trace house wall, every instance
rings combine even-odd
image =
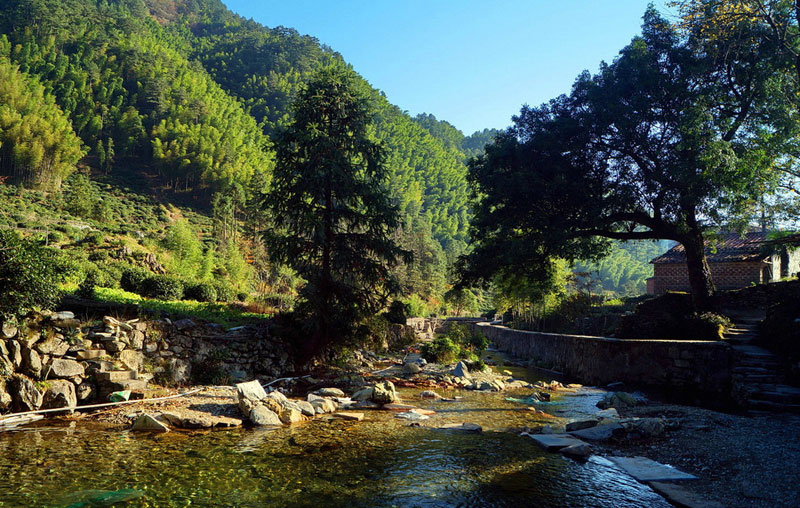
[[[736,289],[762,282],[762,268],[768,264],[759,262],[739,262],[737,263],[710,263],[712,279],[717,289]],[[686,263],[663,263],[654,265],[654,276],[652,282],[652,294],[662,294],[669,290],[674,291],[690,291],[690,287]],[[773,278],[776,274],[777,270],[773,270]]]

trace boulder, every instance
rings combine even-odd
[[[612,423],[610,424],[605,424],[570,432],[571,435],[584,439],[592,441],[607,441],[616,435],[618,436],[620,432],[624,432],[622,426],[616,423]]]
[[[316,391],[316,394],[325,397],[344,397],[345,393],[341,390],[337,388],[327,387]]]
[[[470,372],[464,361],[460,361],[452,371],[452,375],[458,378],[470,378]]]
[[[14,366],[8,358],[4,356],[0,356],[0,379],[8,377],[15,371]]]
[[[568,432],[580,430],[590,428],[598,425],[599,421],[595,419],[585,419],[583,420],[578,420],[567,423],[565,427],[566,431]]]
[[[42,371],[42,363],[41,358],[38,352],[31,348],[22,346],[22,366],[24,373],[33,378],[40,378]]]
[[[46,382],[48,387],[43,397],[42,409],[49,409],[73,407],[77,406],[77,399],[75,385],[69,381],[61,379]]]
[[[594,415],[597,417],[603,419],[618,419],[619,415],[616,409],[612,407],[598,412]]]
[[[311,402],[317,414],[330,413],[335,412],[337,408],[335,403],[329,399],[324,398],[320,400],[315,400]]]
[[[67,341],[55,336],[53,336],[44,341],[40,341],[34,346],[37,351],[42,354],[47,355],[62,356],[68,352],[70,345]]]
[[[411,375],[418,374],[422,369],[418,363],[412,362],[406,362],[403,367],[403,373],[407,375]]]
[[[350,399],[361,402],[364,401],[368,401],[372,398],[374,389],[371,387],[366,387],[354,393]]]
[[[316,412],[312,404],[306,401],[297,401],[295,403],[301,411],[303,415],[307,416],[312,417],[316,414]]]
[[[49,376],[59,378],[70,378],[74,376],[84,376],[84,368],[81,364],[74,360],[64,359],[53,359],[49,366]]]
[[[346,420],[357,421],[361,421],[364,417],[364,413],[346,412],[339,412],[335,414],[334,413],[334,417]]]
[[[43,395],[34,382],[26,377],[18,376],[13,378],[11,384],[14,409],[18,412],[32,411],[40,408],[43,401]]]
[[[127,349],[120,352],[119,357],[120,362],[128,369],[136,371],[140,370],[142,365],[144,361],[144,356],[141,352],[130,349]]]
[[[161,432],[169,432],[170,429],[164,424],[148,414],[141,414],[134,422],[131,428],[132,431]]]
[[[376,403],[383,404],[391,403],[397,400],[397,396],[395,387],[391,381],[383,381],[375,384],[371,400]]]
[[[249,419],[254,425],[261,426],[267,425],[272,426],[281,426],[282,424],[281,420],[277,414],[266,407],[262,405],[257,405],[249,412]]]
[[[201,411],[184,408],[177,408],[163,413],[162,416],[169,424],[179,428],[192,429],[219,427],[232,427],[239,426],[243,423],[241,419],[215,414],[211,412]]]
[[[301,422],[305,420],[305,418],[300,410],[289,408],[284,407],[278,415],[281,422],[285,424],[292,424]]]

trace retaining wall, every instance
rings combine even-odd
[[[635,340],[522,331],[485,323],[478,323],[473,326],[494,343],[496,348],[520,358],[531,360],[563,373],[573,380],[587,384],[602,385],[618,381],[633,385],[682,392],[687,396],[711,397],[722,396],[728,398],[731,392],[732,350],[727,343],[706,341]]]

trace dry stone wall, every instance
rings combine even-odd
[[[687,395],[702,397],[730,396],[731,389],[732,351],[729,345],[720,342],[700,341],[635,340],[522,331],[485,323],[474,324],[477,331],[484,334],[499,350],[507,352],[517,357],[533,361],[559,371],[578,382],[600,385],[616,382],[683,392]]]
[[[0,414],[4,413],[73,406],[107,401],[110,393],[123,390],[140,392],[154,379],[160,383],[172,385],[226,383],[255,378],[269,379],[280,377],[293,369],[288,347],[270,335],[268,326],[245,326],[226,329],[219,325],[186,319],[175,321],[164,319],[147,321],[136,319],[127,320],[106,316],[101,320],[80,320],[71,312],[45,312],[31,314],[18,324],[4,323],[0,335]]]

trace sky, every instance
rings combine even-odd
[[[523,104],[538,105],[569,90],[577,75],[584,70],[596,71],[603,60],[610,62],[640,31],[642,16],[650,0],[264,0],[222,0],[232,11],[270,27],[284,26],[312,36],[336,51],[376,88],[385,92],[389,101],[413,115],[426,112],[451,123],[468,135],[477,130],[506,127]],[[656,6],[664,12],[663,1],[655,1]]]

